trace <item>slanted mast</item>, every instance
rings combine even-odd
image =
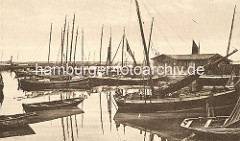
[[[136,0],[135,0],[136,4],[136,8],[138,17],[139,25],[142,39],[144,50],[146,58],[147,66],[151,67],[150,66],[150,64],[148,51],[145,39],[143,28],[141,17],[139,9],[138,1]],[[154,90],[153,86],[152,77],[151,69],[150,68],[150,73],[149,77],[151,90],[152,91],[152,95],[154,95]]]
[[[110,35],[109,44],[107,58],[106,65],[109,65],[110,66],[112,62],[111,61],[111,51],[112,41],[112,37],[111,28],[110,31]]]
[[[74,15],[73,22],[72,31],[72,35],[71,39],[70,50],[69,62],[71,65],[72,52],[72,48],[73,40],[74,36],[73,38],[74,32],[75,18],[75,13]]]
[[[227,50],[227,56],[229,53],[231,42],[232,34],[234,22],[235,16],[236,5],[235,4],[233,15],[231,26],[229,38]]]
[[[104,24],[102,27],[101,37],[100,46],[100,60],[99,65],[101,65],[101,61],[102,49],[102,44],[103,36],[103,32]]]
[[[48,57],[48,65],[49,63],[50,56],[50,52],[51,48],[50,50],[51,46],[52,32],[52,24],[51,22],[50,33],[49,44]]]

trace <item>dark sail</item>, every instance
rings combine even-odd
[[[192,54],[199,54],[199,51],[200,49],[197,45],[193,39],[192,50]]]
[[[136,61],[135,57],[131,49],[127,39],[126,38],[127,50],[127,51],[132,58],[134,62],[134,65],[138,64],[136,62]]]
[[[224,123],[223,127],[228,127],[232,126],[236,124],[238,124],[238,123],[240,120],[240,96],[231,114],[230,115],[229,120],[228,118],[227,122]]]
[[[111,65],[112,61],[111,63],[111,47],[112,37],[110,32],[110,35],[109,44],[107,58],[106,65]]]

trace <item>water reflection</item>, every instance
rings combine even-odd
[[[112,131],[112,97],[111,92],[107,92],[109,93],[106,93],[107,105],[109,117],[110,127],[110,131]]]
[[[25,126],[20,126],[17,128],[12,128],[4,129],[0,131],[0,138],[10,137],[19,136],[30,135],[35,134],[34,130],[27,124],[23,125]]]
[[[133,129],[138,130],[140,135],[143,135],[143,140],[147,140],[145,139],[148,138],[148,140],[160,140],[158,139],[165,140],[179,140],[184,138],[189,134],[187,131],[183,131],[181,127],[179,127],[179,123],[181,123],[182,119],[175,118],[165,119],[161,117],[161,114],[157,113],[146,114],[146,113],[137,114],[123,113],[119,113],[117,112],[114,117],[114,119],[117,129],[122,131],[125,134],[130,134]]]
[[[101,123],[102,133],[104,134],[103,121],[102,107],[102,92],[100,92],[99,97],[100,105],[99,103],[100,111],[100,115]]]
[[[33,117],[35,118],[30,118],[28,121],[28,123],[33,124],[46,121],[52,120],[60,118],[67,117],[78,114],[80,114],[84,113],[83,110],[77,107],[72,107],[70,108],[64,108],[52,110],[50,110],[36,111],[37,116]]]
[[[48,101],[64,99],[75,97],[85,97],[86,99],[75,108],[64,108],[53,110],[37,111],[38,117],[28,120],[29,126],[33,132],[24,132],[26,135],[31,133],[31,136],[20,136],[18,131],[12,131],[17,134],[7,139],[12,140],[22,140],[26,141],[37,140],[61,140],[65,141],[70,140],[98,140],[111,141],[130,140],[143,141],[147,140],[152,141],[159,140],[163,141],[168,140],[180,140],[185,138],[191,134],[184,130],[179,126],[183,118],[187,116],[181,112],[175,115],[157,113],[151,114],[146,113],[144,114],[137,114],[121,113],[117,112],[117,106],[113,98],[115,87],[104,86],[95,88],[89,91],[46,91],[24,92],[17,90],[17,79],[14,79],[14,75],[11,77],[9,72],[3,72],[3,77],[5,85],[4,92],[5,95],[0,114],[12,114],[23,113],[22,103],[47,102]],[[139,90],[139,88],[143,89],[143,86],[121,86],[126,92],[130,93]],[[3,137],[7,137],[6,132]],[[0,102],[1,100],[1,92],[0,94]],[[170,117],[176,117],[174,118],[168,118]],[[20,132],[23,132],[24,128]]]
[[[1,107],[4,100],[4,96],[3,91],[0,91],[0,105]]]

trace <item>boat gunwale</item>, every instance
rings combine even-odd
[[[180,97],[176,98],[172,98],[156,99],[146,100],[146,103],[144,99],[140,101],[139,99],[137,100],[117,100],[117,103],[135,104],[139,104],[154,103],[152,104],[157,103],[172,103],[185,102],[198,100],[203,99],[205,99],[209,97],[209,95],[203,95],[205,96],[200,96],[188,97],[178,98]],[[214,97],[223,95],[231,93],[237,91],[234,89],[232,90],[227,90],[222,92],[218,92],[214,93]]]

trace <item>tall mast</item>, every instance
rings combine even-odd
[[[74,56],[74,67],[75,65],[76,50],[77,48],[76,49],[77,45],[78,33],[78,27],[77,29],[75,41]]]
[[[61,46],[62,44],[61,49],[61,66],[63,62],[63,56],[64,52],[63,54],[65,40],[66,24],[66,20],[67,16],[65,16],[64,26],[63,31],[62,39],[62,43]]]
[[[138,1],[136,0],[135,0],[136,4],[136,8],[138,17],[140,30],[143,44],[144,48],[144,50],[146,58],[147,66],[151,67],[150,66],[149,56],[148,52],[145,39],[143,28],[142,23],[141,17],[139,9]],[[150,71],[150,76],[149,76],[151,91],[152,89],[152,93],[154,96],[154,91],[152,83],[152,79],[151,68]]]
[[[152,17],[152,21],[151,26],[149,39],[148,48],[148,55],[149,53],[151,42],[151,40],[153,28],[154,17]]]
[[[62,60],[63,58],[62,59],[63,55],[63,49],[62,51],[63,47],[62,49],[63,44],[62,46],[63,34],[63,29],[61,29],[61,42],[60,46],[61,56],[60,55],[61,63],[62,66]]]
[[[66,56],[65,60],[66,58],[66,62],[67,64],[68,54],[68,43],[69,39],[68,41],[69,37],[69,23],[68,21],[67,33],[67,37],[66,50]]]
[[[72,34],[70,48],[70,54],[69,63],[71,63],[72,51],[73,38],[74,32],[75,19],[75,15],[74,13],[73,23],[72,30]]]
[[[112,40],[112,33],[110,28],[110,35],[109,44],[107,58],[106,65],[111,65],[111,46],[112,42],[111,44]]]
[[[229,52],[229,51],[231,43],[232,34],[233,26],[234,22],[235,14],[236,5],[235,4],[233,15],[231,26],[229,40],[228,41],[227,54],[228,56]]]
[[[51,43],[52,29],[52,24],[51,22],[50,33],[49,44],[48,57],[48,63],[49,65],[50,53],[50,49]]]
[[[125,26],[124,29],[123,37],[122,42],[123,40],[122,47],[122,66],[123,68],[124,60],[124,47],[125,33]]]
[[[84,29],[82,27],[82,64],[84,60]]]
[[[99,63],[101,66],[101,60],[102,48],[102,44],[103,36],[103,32],[104,24],[102,27],[101,37],[100,48],[100,63]]]

